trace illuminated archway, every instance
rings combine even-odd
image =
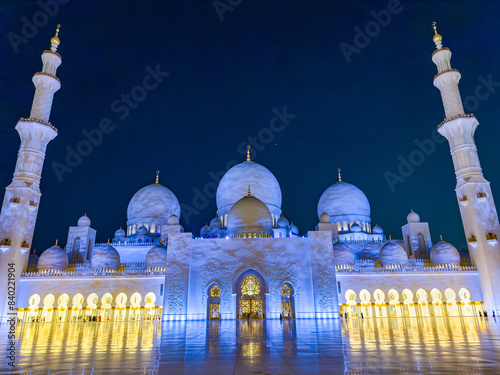
[[[95,293],[91,293],[87,298],[87,316],[88,320],[93,321],[97,321],[98,312],[98,308],[97,305],[99,300],[97,294]]]
[[[132,294],[131,298],[130,299],[130,314],[129,319],[132,320],[140,320],[141,318],[141,304],[142,298],[141,294],[136,292],[137,293]]]
[[[263,309],[263,303],[261,293],[262,288],[259,280],[253,275],[247,275],[242,281],[240,287],[241,296],[239,300],[239,317],[243,318],[262,319],[264,314]]]
[[[57,304],[58,302],[58,315],[57,320],[60,321],[66,321],[67,319],[68,306],[69,302],[70,299],[68,294],[64,293],[58,297]]]
[[[160,317],[161,312],[159,308],[155,306],[156,298],[156,296],[152,291],[145,296],[145,319],[148,320],[158,320]]]
[[[421,288],[417,290],[416,295],[418,306],[419,311],[419,315],[423,317],[428,317],[429,315],[428,297],[428,293],[423,289],[421,289]]]
[[[459,291],[459,296],[461,300],[460,303],[461,303],[462,315],[467,316],[471,316],[474,314],[471,300],[470,299],[470,292],[465,288],[461,288]]]
[[[71,320],[73,321],[77,321],[81,319],[83,311],[82,311],[84,299],[84,297],[80,292],[73,297],[72,302],[72,309]]]
[[[401,317],[401,311],[400,306],[399,293],[394,289],[390,289],[388,293],[389,303],[389,316],[392,317]]]
[[[351,289],[350,289],[345,292],[345,294],[347,311],[344,312],[347,313],[349,317],[357,317],[357,307],[356,300],[357,296],[355,292]]]
[[[126,294],[122,292],[117,295],[115,300],[116,304],[115,309],[115,315],[114,320],[119,321],[127,320],[126,319],[126,312],[127,312],[126,308],[127,296]]]
[[[282,314],[283,318],[294,318],[293,292],[292,286],[287,283],[286,283],[281,286],[281,296]]]
[[[41,298],[38,294],[35,294],[30,297],[29,302],[28,314],[27,319],[29,321],[38,321],[39,313],[39,306]]]
[[[456,300],[456,294],[454,290],[450,288],[445,289],[445,293],[447,313],[448,316],[459,316],[459,309]]]
[[[54,312],[53,306],[55,301],[55,298],[53,294],[49,294],[44,297],[43,302],[43,308],[41,320],[44,322],[51,322],[53,318]]]
[[[213,285],[212,285],[209,291],[209,311],[208,316],[210,320],[215,320],[220,319],[220,310],[221,294],[221,290],[219,286],[220,285],[215,284]]]
[[[368,290],[364,289],[362,289],[359,294],[361,305],[361,313],[363,317],[371,317],[373,316],[372,311],[370,299],[371,299],[371,296]]]
[[[385,293],[380,289],[376,289],[373,294],[375,301],[375,305],[376,317],[387,317],[387,311],[385,299]]]
[[[111,305],[113,301],[113,296],[109,293],[105,293],[101,299],[101,312],[99,317],[100,321],[108,321],[112,320],[112,307]]]
[[[442,305],[442,294],[438,289],[434,288],[433,288],[430,293],[431,294],[432,302],[432,312],[431,312],[433,316],[443,316]]]
[[[404,289],[402,293],[403,301],[403,316],[408,317],[414,317],[416,316],[414,303],[414,298],[413,293],[412,291],[408,289]]]

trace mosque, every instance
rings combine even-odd
[[[428,224],[412,211],[402,226],[401,239],[387,238],[382,227],[371,222],[370,202],[359,188],[343,180],[339,170],[338,181],[323,192],[317,204],[318,222],[314,230],[303,233],[283,215],[280,183],[266,167],[251,160],[249,151],[246,160],[228,170],[217,188],[217,214],[195,235],[180,226],[180,206],[175,194],[160,183],[158,172],[155,182],[137,191],[128,204],[126,229],[118,228],[108,243],[96,243],[96,232],[90,218],[84,215],[69,230],[64,249],[57,242],[38,257],[29,253],[41,195],[39,187],[46,146],[59,132],[49,121],[53,95],[61,86],[55,72],[60,64],[58,29],[51,41],[51,49],[42,53],[43,69],[32,77],[36,89],[30,116],[19,120],[16,126],[21,143],[12,183],[6,189],[0,219],[0,262],[3,266],[0,287],[0,316],[3,322],[14,316],[21,322],[80,321],[249,319],[368,317],[469,316],[500,310],[500,289],[492,287],[500,284],[500,246],[496,237],[500,232],[498,217],[489,183],[483,176],[473,136],[478,123],[474,115],[464,113],[458,86],[461,74],[450,66],[451,54],[435,27],[433,60],[438,70],[433,83],[440,90],[446,116],[437,129],[449,142],[457,180],[456,193],[468,246],[465,252],[442,240],[433,245]]]

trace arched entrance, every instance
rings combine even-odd
[[[281,288],[282,314],[283,318],[294,318],[293,303],[293,297],[292,290],[291,286],[287,284],[283,284]]]
[[[248,275],[242,280],[240,288],[241,294],[239,301],[239,312],[238,317],[242,318],[263,319],[264,315],[263,306],[263,302],[261,294],[262,289],[260,281],[256,277],[252,275]]]
[[[220,287],[216,284],[215,284],[210,288],[209,293],[209,304],[208,319],[211,320],[216,320],[220,319],[220,301],[221,291]]]

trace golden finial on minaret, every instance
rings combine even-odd
[[[250,145],[247,145],[247,157],[246,161],[249,162],[251,161],[250,154]]]
[[[62,25],[58,24],[56,29],[56,33],[54,37],[51,38],[51,44],[60,45],[60,39],[58,37],[59,30],[61,26]]]
[[[159,175],[160,171],[158,169],[156,172],[156,179],[155,184],[158,184],[159,182]]]
[[[342,182],[341,175],[341,170],[342,169],[338,168],[338,182]]]
[[[437,33],[436,22],[433,22],[433,28],[435,33],[433,39],[434,43],[436,43],[442,41],[442,37],[441,35]]]

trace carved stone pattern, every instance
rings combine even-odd
[[[170,314],[181,314],[182,312],[183,302],[182,298],[183,292],[183,271],[181,266],[177,264],[172,264],[171,266],[172,272],[171,270],[170,276],[168,304]]]

